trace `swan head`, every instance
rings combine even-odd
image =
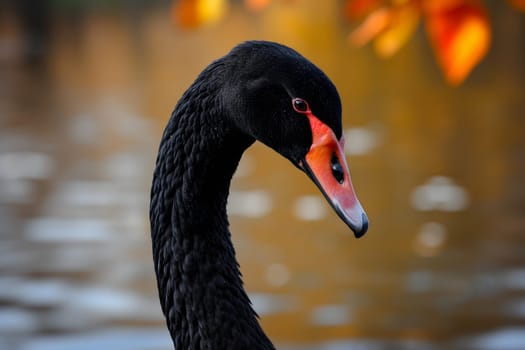
[[[368,230],[368,219],[354,191],[344,153],[344,138],[342,130],[340,97],[334,85],[322,71],[294,50],[276,43],[251,41],[244,43],[234,48],[229,54],[222,58],[227,77],[221,91],[222,103],[238,129],[273,149],[288,159],[297,167],[306,173],[318,187],[339,216],[352,230],[356,237],[361,237]]]

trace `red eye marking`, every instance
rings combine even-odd
[[[310,112],[310,109],[307,102],[304,100],[300,98],[295,98],[292,100],[292,104],[295,111],[299,113],[306,113]]]

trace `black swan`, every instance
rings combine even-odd
[[[257,139],[288,159],[312,179],[341,218],[353,231],[356,237],[363,235],[368,227],[368,220],[354,193],[343,151],[344,142],[341,121],[341,103],[336,88],[323,72],[294,50],[276,43],[250,40],[235,47],[225,56],[211,63],[197,78],[178,102],[162,136],[151,189],[150,217],[153,253],[160,303],[176,350],[196,349],[205,350],[275,349],[259,325],[257,316],[244,289],[230,236],[226,207],[231,178],[245,149]]]

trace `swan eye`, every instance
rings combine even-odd
[[[301,113],[305,113],[309,111],[309,107],[307,102],[304,100],[300,98],[294,98],[292,101],[293,107],[295,111]]]

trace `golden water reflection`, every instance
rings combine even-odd
[[[389,61],[381,61],[368,50],[352,50],[345,41],[346,29],[337,19],[335,2],[313,2],[300,5],[283,3],[257,18],[234,8],[227,21],[210,30],[186,32],[173,28],[163,9],[149,9],[134,15],[115,12],[88,12],[72,19],[69,13],[54,16],[47,49],[30,63],[23,28],[12,13],[3,14],[1,57],[0,202],[0,349],[170,349],[170,344],[158,304],[151,258],[147,215],[151,172],[161,132],[177,99],[204,66],[242,40],[263,38],[290,44],[322,67],[338,86],[343,102],[347,154],[355,187],[371,221],[370,232],[357,241],[329,208],[311,182],[282,158],[258,143],[247,152],[234,179],[229,209],[233,235],[246,284],[265,330],[281,349],[342,349],[366,347],[374,349],[525,349],[525,193],[524,189],[525,103],[525,26],[521,15],[497,8],[494,16],[495,46],[488,58],[463,87],[446,87],[421,35]]]

